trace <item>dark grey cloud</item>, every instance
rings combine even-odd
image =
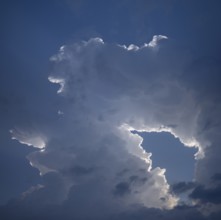
[[[193,182],[177,182],[179,183],[172,184],[171,187],[171,191],[177,194],[184,193],[190,190],[193,190],[196,186],[197,184]]]
[[[122,219],[127,220],[138,219],[143,220],[149,218],[153,220],[161,219],[164,220],[177,219],[177,218],[181,219],[200,220],[208,220],[219,219],[220,213],[214,213],[211,215],[206,217],[196,210],[196,207],[179,206],[172,210],[160,210],[158,209],[141,207],[137,206],[131,207],[131,210],[112,215],[103,215],[94,217],[95,213],[91,214],[92,213],[86,213],[86,210],[82,206],[79,208],[82,208],[81,212],[77,212],[75,208],[64,205],[63,207],[56,205],[53,205],[42,208],[36,209],[32,207],[32,210],[28,209],[28,207],[20,206],[20,210],[11,207],[11,210],[3,210],[5,211],[0,210],[4,220],[8,220],[14,217],[17,219],[29,219],[31,218],[35,220],[40,219],[46,220],[47,219],[54,219],[56,220],[62,218],[67,220],[75,218],[84,220],[85,219],[93,220],[97,219],[111,220],[111,219],[118,220]],[[102,213],[102,208],[99,212]]]
[[[217,173],[213,175],[211,179],[214,181],[221,181],[221,173]]]
[[[206,188],[203,186],[197,186],[190,195],[190,198],[197,200],[198,200],[203,203],[209,203],[220,204],[221,202],[221,185],[219,185],[213,188]]]
[[[119,196],[123,196],[130,193],[131,192],[130,189],[130,184],[127,182],[121,182],[116,185],[113,193],[115,194],[113,195]]]
[[[196,182],[179,182],[170,186],[171,192],[177,194],[184,194],[192,200],[196,200],[198,204],[204,204],[213,206],[212,205],[212,204],[219,205],[221,202],[220,198],[221,192],[220,177],[220,173],[217,173],[211,177],[210,185],[206,186]]]

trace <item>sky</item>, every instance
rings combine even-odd
[[[0,218],[4,220],[15,219],[48,219],[110,220],[151,219],[173,220],[177,219],[214,220],[221,218],[221,142],[220,136],[221,122],[221,95],[220,84],[221,80],[220,43],[221,34],[220,25],[221,20],[220,9],[221,3],[217,0],[52,0],[23,0],[19,1],[9,0],[0,2],[0,26],[1,30],[0,43],[1,50],[0,61],[0,203]]]
[[[152,153],[151,159],[152,159],[152,168],[158,167],[167,169],[165,174],[169,184],[173,184],[177,183],[181,181],[192,181],[194,177],[194,168],[195,160],[194,156],[197,152],[197,148],[188,148],[180,142],[178,138],[176,138],[168,132],[158,132],[142,133],[141,131],[140,135],[144,140],[142,144],[143,148],[148,152]]]

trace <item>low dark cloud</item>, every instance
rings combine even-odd
[[[123,196],[130,193],[131,192],[130,189],[130,184],[127,182],[122,182],[120,183],[119,183],[116,185],[113,193],[115,194],[113,195],[119,196]]]
[[[209,203],[220,204],[221,202],[221,185],[219,185],[213,188],[207,188],[204,186],[197,186],[190,195],[190,198],[200,201],[202,203]]]
[[[197,184],[193,182],[180,182],[173,184],[169,187],[171,187],[171,191],[175,193],[176,194],[184,193],[192,189],[194,189]]]
[[[199,211],[197,211],[196,207],[184,206],[178,206],[172,210],[162,210],[151,208],[140,207],[139,205],[133,207],[129,210],[109,215],[102,213],[102,208],[100,211],[101,215],[93,213],[89,213],[82,207],[79,209],[83,208],[80,211],[67,205],[59,206],[61,205],[52,205],[43,207],[37,209],[30,206],[22,206],[14,208],[11,203],[10,210],[4,209],[3,211],[1,208],[0,212],[4,220],[8,220],[14,217],[19,220],[26,220],[31,219],[35,220],[40,219],[44,220],[48,219],[52,219],[57,220],[62,218],[68,220],[75,218],[83,220],[97,220],[95,219],[102,220],[129,220],[136,219],[143,220],[148,219],[155,220],[160,219],[164,220],[179,219],[202,220],[215,220],[219,218],[219,213],[213,213],[212,215],[206,216],[202,215]]]
[[[221,173],[218,173],[214,174],[211,178],[212,180],[216,182],[217,181],[221,181]]]

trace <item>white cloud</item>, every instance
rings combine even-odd
[[[161,44],[162,39],[168,40],[165,36],[160,35],[153,37],[152,41],[140,47],[135,45],[125,46],[104,43],[102,39],[98,38],[91,39],[87,42],[76,43],[72,45],[62,46],[59,53],[51,58],[55,68],[48,79],[53,83],[58,83],[60,87],[59,92],[63,100],[56,110],[58,118],[54,123],[41,122],[39,127],[44,127],[47,131],[46,138],[41,135],[18,131],[12,133],[19,142],[41,148],[45,151],[38,151],[30,154],[27,159],[46,177],[52,173],[58,178],[61,184],[52,189],[60,188],[65,196],[59,196],[55,201],[65,201],[75,205],[83,203],[88,213],[93,214],[91,201],[95,200],[102,206],[104,211],[112,214],[128,210],[134,205],[150,208],[170,209],[176,206],[178,198],[170,193],[169,186],[165,177],[165,170],[158,168],[152,169],[151,153],[145,152],[141,145],[143,139],[135,134],[131,134],[131,130],[154,132],[167,131],[179,138],[182,143],[188,147],[196,147],[200,150],[196,156],[197,162],[195,180],[204,183],[208,182],[212,174],[210,167],[214,164],[210,160],[214,155],[210,147],[213,135],[218,135],[216,128],[211,128],[210,132],[200,133],[205,122],[204,114],[207,103],[198,100],[194,87],[190,88],[183,78],[184,69],[192,64],[191,57],[186,56],[186,52],[180,51],[168,41]],[[45,182],[45,196],[50,196],[51,178]],[[207,163],[208,176],[202,174],[202,167],[204,168]],[[76,213],[80,212],[80,208]]]
[[[168,37],[167,36],[159,35],[155,35],[150,43],[144,45],[147,45],[145,46],[156,47],[157,46],[160,40],[164,39],[168,39]]]
[[[60,85],[60,87],[57,92],[58,93],[64,92],[63,91],[65,84],[65,80],[64,79],[54,78],[50,76],[49,78],[48,76],[48,80],[52,83],[56,83]]]
[[[46,138],[41,135],[34,133],[33,133],[29,131],[27,132],[20,129],[12,129],[11,131],[10,129],[11,136],[12,134],[12,139],[14,139],[18,140],[21,144],[25,144],[29,146],[32,146],[36,148],[44,149],[46,145]]]

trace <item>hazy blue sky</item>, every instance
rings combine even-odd
[[[98,220],[115,219],[159,219],[159,215],[164,219],[220,219],[221,187],[220,145],[221,105],[220,77],[221,69],[220,51],[221,47],[220,12],[221,3],[217,0],[50,0],[43,1],[25,0],[19,1],[9,0],[0,2],[1,53],[0,58],[0,204],[0,219],[94,219]],[[130,132],[137,129],[140,136]],[[195,160],[193,155],[198,151]]]
[[[179,140],[169,133],[165,132],[157,133],[141,133],[141,136],[145,139],[142,145],[147,151],[152,153],[152,159],[153,165],[152,163],[153,168],[158,166],[166,169],[166,176],[169,183],[174,183],[182,181],[191,181],[194,177],[194,163],[195,165],[194,155],[197,149],[184,147],[184,146]]]

